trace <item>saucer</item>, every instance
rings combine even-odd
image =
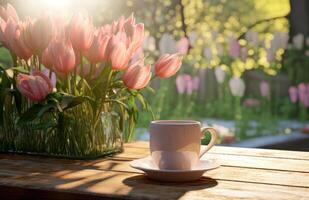
[[[137,169],[141,170],[145,172],[149,178],[160,181],[169,182],[180,182],[191,181],[199,179],[206,171],[218,168],[219,164],[212,160],[200,160],[196,166],[192,169],[188,170],[162,170],[157,167],[153,162],[151,156],[147,156],[147,157],[140,159],[134,160],[130,162],[130,166],[136,169]]]

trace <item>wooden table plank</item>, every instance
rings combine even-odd
[[[215,146],[208,152],[211,153],[217,154],[234,155],[240,155],[258,157],[268,157],[277,158],[292,159],[309,160],[309,152],[296,151],[276,150],[265,149],[249,148],[232,147],[222,146]],[[126,149],[127,148],[132,148],[136,149],[138,148],[142,148],[148,151],[149,151],[149,143],[142,141],[136,141],[138,142],[134,142],[125,144]]]
[[[35,199],[35,194],[38,195],[36,199],[51,199],[55,198],[70,199],[103,199],[109,198],[114,199],[124,198],[129,199],[309,199],[309,184],[308,161],[305,159],[297,159],[296,154],[294,158],[284,159],[281,153],[277,153],[275,158],[269,149],[269,157],[255,156],[249,148],[247,153],[253,155],[245,155],[243,149],[239,150],[240,155],[228,154],[218,152],[206,154],[206,158],[215,159],[221,163],[222,167],[212,171],[207,172],[201,180],[196,182],[182,183],[160,183],[149,180],[143,176],[141,171],[133,169],[129,167],[129,161],[138,157],[143,157],[149,154],[149,150],[139,146],[135,148],[133,144],[128,144],[129,148],[126,144],[125,152],[114,157],[87,161],[44,158],[43,157],[0,154],[0,197],[6,197],[1,199],[8,199],[8,196],[3,196],[3,192],[8,191],[5,195],[13,194],[17,200],[20,197],[25,197],[25,194],[32,195],[30,199]],[[219,150],[228,150],[228,148],[223,149],[219,147]],[[301,152],[300,155],[306,154],[305,152]]]
[[[82,194],[89,194],[89,197],[94,196],[101,196],[114,198],[139,199],[202,199],[206,198],[215,199],[247,199],[251,198],[258,199],[304,199],[309,196],[309,192],[308,188],[293,187],[285,186],[260,184],[237,181],[233,181],[217,180],[209,178],[204,178],[196,182],[176,184],[174,183],[159,183],[146,179],[143,175],[139,175],[130,173],[121,173],[108,171],[88,170],[84,170],[77,172],[73,172],[61,174],[30,174],[14,178],[15,179],[7,178],[4,179],[0,178],[2,185],[9,186],[14,186],[33,189],[56,191],[65,191],[69,193]]]
[[[309,172],[309,160],[289,159],[278,158],[268,157],[260,157],[252,156],[223,154],[217,153],[216,154],[206,153],[202,158],[209,159],[214,159],[218,161],[221,165],[248,168],[270,169],[275,170],[292,171],[299,172]],[[115,158],[120,158],[131,160],[144,157],[149,155],[149,151],[144,149],[134,148],[127,148],[124,152],[115,156]],[[234,146],[230,148],[235,148]],[[247,150],[250,151],[250,149]]]
[[[257,183],[272,184],[289,186],[308,187],[309,189],[309,177],[307,173],[291,172],[271,170],[265,170],[245,168],[231,167],[227,167],[223,166],[219,168],[219,169],[207,172],[204,176],[209,177],[215,179],[237,181]],[[141,171],[129,167],[129,162],[122,161],[116,160],[106,160],[103,162],[99,162],[90,164],[72,165],[63,165],[59,166],[59,163],[51,162],[47,164],[40,164],[42,170],[39,171],[39,173],[70,173],[74,171],[89,169],[91,170],[110,171],[118,172],[135,173],[142,173]],[[24,162],[20,161],[18,165],[11,163],[0,162],[1,167],[0,172],[0,177],[17,177],[23,175],[32,173],[37,170],[37,164],[29,164],[29,162],[26,166]],[[282,177],[285,177],[284,182],[282,182]]]

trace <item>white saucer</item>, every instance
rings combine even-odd
[[[212,160],[200,160],[196,166],[193,169],[189,170],[160,170],[153,162],[151,156],[147,156],[147,157],[140,159],[134,160],[130,162],[130,166],[136,169],[142,170],[143,171],[147,174],[149,178],[160,181],[169,182],[178,182],[191,181],[199,179],[206,171],[218,168],[220,166],[219,164]]]

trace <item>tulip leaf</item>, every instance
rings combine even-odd
[[[76,96],[67,95],[69,96],[63,96],[60,103],[63,110],[65,110],[76,106],[84,102],[85,100],[86,99],[80,96],[74,97]]]
[[[35,104],[32,106],[20,116],[19,121],[18,119],[17,125],[23,125],[31,122],[42,117],[45,113],[49,112],[55,109],[55,105],[51,104]]]

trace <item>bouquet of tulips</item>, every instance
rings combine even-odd
[[[14,8],[8,4],[5,8],[0,6],[0,41],[3,47],[9,50],[12,58],[12,66],[0,66],[0,151],[17,151],[78,157],[103,155],[121,150],[123,140],[129,140],[136,124],[139,108],[149,109],[149,105],[141,93],[141,89],[151,89],[148,85],[151,80],[156,77],[167,78],[175,74],[181,66],[181,58],[178,54],[160,56],[154,66],[154,76],[150,64],[146,64],[145,58],[137,53],[144,40],[144,24],[136,23],[133,14],[126,19],[122,17],[118,21],[95,28],[89,16],[77,12],[67,24],[61,17],[45,14],[36,19],[28,18],[24,21],[20,20]]]

